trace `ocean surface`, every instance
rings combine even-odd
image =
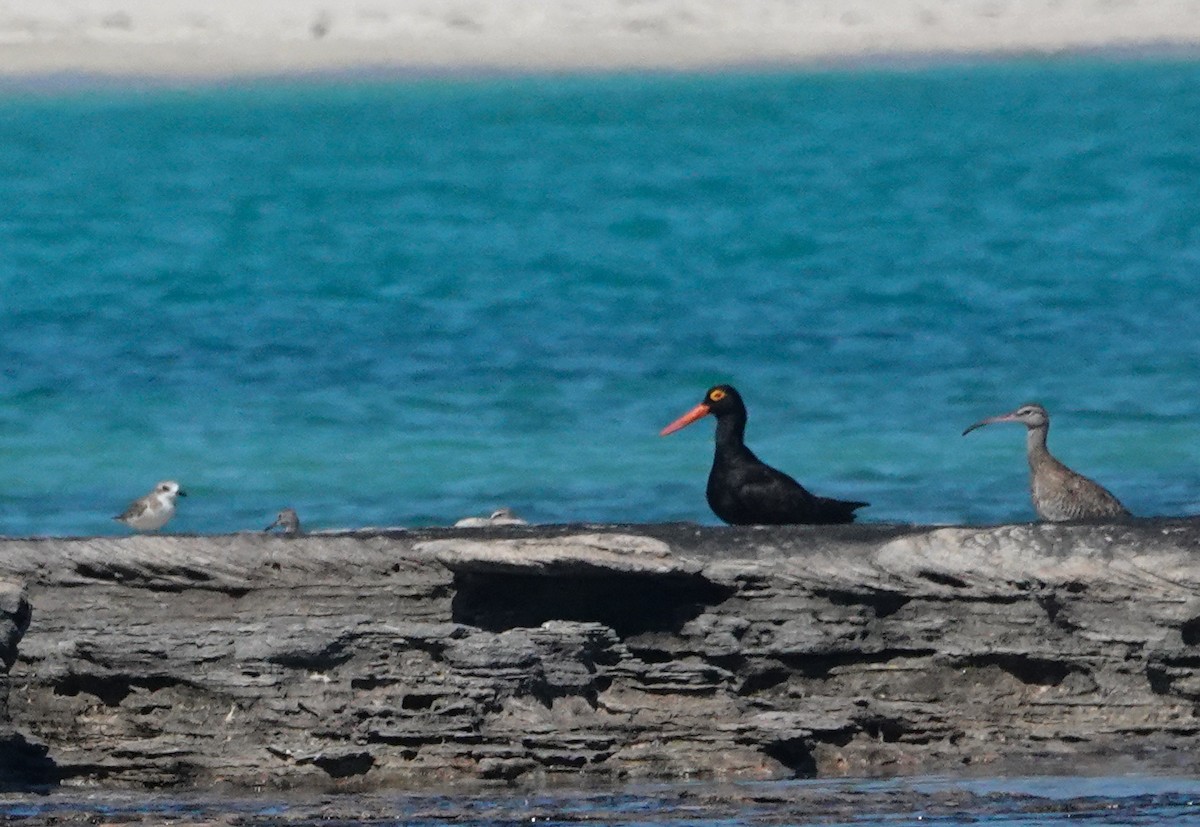
[[[262,528],[282,506],[295,506],[308,527],[441,524],[507,504],[534,522],[714,520],[703,499],[711,452],[711,419],[664,439],[656,434],[718,381],[736,384],[750,406],[749,445],[822,495],[868,500],[865,521],[982,523],[1031,519],[1021,426],[1000,425],[960,437],[967,424],[1034,399],[1052,413],[1051,447],[1066,463],[1104,483],[1138,515],[1200,514],[1200,62],[1087,59],[713,75],[279,81],[200,89],[8,89],[0,94],[0,535],[123,533],[109,518],[163,477],[177,479],[190,492],[170,530],[203,533]]]

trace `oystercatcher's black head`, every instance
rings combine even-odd
[[[731,385],[724,384],[711,387],[706,393],[704,399],[701,403],[667,426],[660,432],[660,436],[664,436],[674,432],[710,414],[719,418],[726,415],[735,414],[745,416],[746,410],[742,399],[736,390]]]

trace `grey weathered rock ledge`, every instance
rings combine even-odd
[[[0,659],[12,668],[0,681],[0,789],[42,784],[286,786],[300,784],[372,789],[488,779],[526,782],[716,777],[728,779],[843,773],[945,771],[972,764],[1031,769],[1050,759],[1084,762],[1134,759],[1172,770],[1200,767],[1194,743],[1200,724],[1200,520],[1149,520],[1109,525],[1018,525],[980,528],[891,526],[702,528],[693,525],[516,527],[355,533],[288,538],[260,535],[0,540]]]

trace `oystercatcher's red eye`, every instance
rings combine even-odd
[[[710,401],[717,402],[721,401],[726,396],[726,392],[720,389],[714,389],[709,393],[709,397]]]

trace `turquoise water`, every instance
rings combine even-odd
[[[763,458],[825,495],[871,501],[863,520],[986,522],[1030,519],[1021,431],[1011,424],[959,437],[966,424],[1036,399],[1054,415],[1050,447],[1144,515],[1200,513],[1200,63],[1069,61],[769,74],[259,84],[227,89],[5,93],[0,112],[0,534],[120,533],[108,518],[162,477],[178,478],[189,491],[172,530],[209,533],[265,526],[280,506],[294,505],[309,526],[438,524],[507,504],[535,521],[713,521],[702,496],[711,453],[711,421],[661,440],[656,432],[720,380],[737,384],[752,412],[747,439]]]

